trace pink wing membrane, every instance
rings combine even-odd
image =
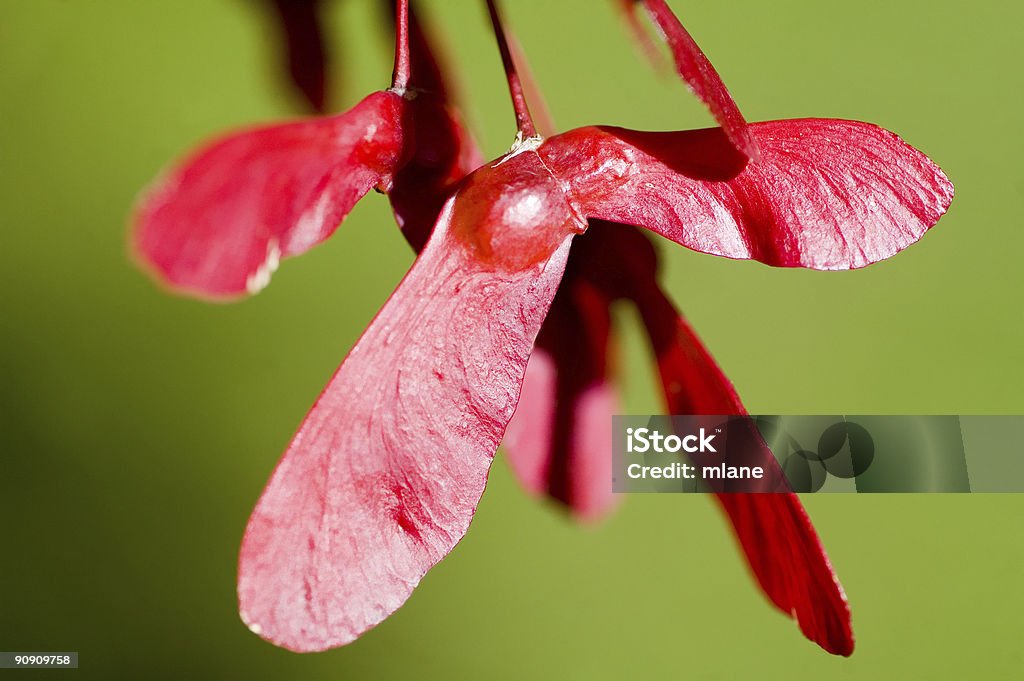
[[[482,493],[492,458],[515,408],[532,346],[562,277],[573,232],[570,210],[561,191],[532,154],[523,154],[477,172],[447,204],[429,242],[407,276],[335,374],[293,439],[250,519],[240,554],[239,593],[241,617],[253,630],[274,643],[296,651],[321,650],[348,643],[398,609],[422,578],[464,536]],[[529,256],[500,247],[518,229],[515,244],[530,246]],[[511,209],[524,199],[537,211]],[[495,205],[491,211],[479,202],[488,196]]]
[[[780,611],[797,621],[802,633],[832,655],[851,656],[855,644],[852,628],[849,607],[843,590],[811,522],[798,497],[791,493],[764,493],[760,494],[721,494],[717,496],[731,523],[753,573],[762,589]]]
[[[549,487],[548,478],[552,456],[552,441],[556,417],[558,369],[552,354],[540,347],[535,347],[529,359],[518,404],[501,444],[514,475],[519,482],[530,495],[536,497],[546,493]]]
[[[612,463],[611,432],[607,426],[618,411],[618,398],[609,367],[611,324],[608,298],[586,281],[567,274],[539,335],[536,348],[530,360],[519,405],[502,444],[514,473],[529,493],[536,495],[543,493],[564,504],[581,521],[596,521],[608,514],[621,499],[611,491]]]
[[[954,187],[933,162],[891,132],[867,123],[824,119],[801,119],[758,123],[750,126],[761,152],[761,162],[749,165],[717,129],[680,132],[639,132],[607,127],[581,128],[548,140],[545,158],[556,174],[570,180],[587,216],[641,226],[694,250],[732,258],[754,259],[771,265],[831,270],[859,268],[891,256],[921,238],[949,207]]]
[[[591,523],[601,520],[618,507],[625,497],[612,492],[610,481],[613,475],[612,440],[608,425],[615,414],[621,413],[618,390],[611,381],[603,381],[585,388],[576,399],[573,412],[574,426],[570,447],[573,453],[570,485],[572,510],[580,521]]]
[[[758,583],[774,604],[785,614],[796,619],[804,635],[832,654],[849,656],[854,647],[849,608],[842,588],[816,533],[797,496],[791,493],[724,494],[715,495],[727,514]],[[649,332],[659,367],[669,414],[747,414],[733,387],[686,321],[681,317],[661,291],[652,288],[638,302],[641,315]],[[768,460],[773,455],[766,448],[764,456]]]
[[[387,188],[403,159],[409,123],[406,100],[394,93],[378,91],[344,114],[245,131],[222,138],[203,148],[165,174],[142,197],[135,216],[134,247],[140,259],[170,288],[199,297],[217,299],[234,298],[259,291],[269,280],[280,259],[302,253],[330,236],[355,203],[373,187]]]

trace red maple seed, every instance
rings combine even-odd
[[[267,284],[282,259],[301,254],[329,237],[358,201],[373,188],[388,193],[406,238],[417,248],[422,248],[444,201],[456,183],[481,163],[479,151],[452,109],[433,54],[413,13],[401,13],[396,40],[396,66],[390,90],[374,93],[343,114],[239,131],[203,146],[156,181],[141,198],[134,217],[133,248],[140,263],[173,291],[207,299],[228,300],[258,292]]]
[[[342,364],[300,427],[255,509],[243,541],[238,574],[241,616],[253,630],[276,644],[298,651],[321,650],[350,642],[401,606],[421,578],[464,536],[484,488],[488,469],[518,402],[529,360],[531,377],[517,419],[540,425],[535,442],[508,441],[518,475],[533,489],[545,489],[590,515],[606,511],[608,479],[600,459],[554,463],[560,451],[611,450],[594,432],[614,407],[607,366],[610,302],[621,297],[636,304],[655,348],[670,413],[746,413],[731,385],[656,283],[653,250],[633,224],[698,251],[778,265],[833,269],[861,267],[894,254],[922,236],[948,208],[953,186],[930,160],[892,134],[864,123],[811,119],[746,125],[709,63],[679,58],[680,48],[693,58],[696,45],[673,44],[680,70],[724,125],[722,129],[652,134],[608,127],[581,128],[545,139],[536,133],[494,3],[488,1],[512,95],[520,135],[509,153],[473,171],[475,147],[447,106],[443,88],[422,97],[415,84],[433,79],[427,51],[411,48],[405,2],[399,2],[394,85],[340,116],[240,133],[206,147],[162,179],[140,204],[135,235],[138,252],[163,281],[180,290],[208,297],[238,296],[262,286],[280,257],[298,254],[325,239],[371,186],[388,193],[409,241],[421,252],[409,273]],[[854,646],[844,595],[800,503],[793,494],[719,495],[759,582],[776,606],[796,618],[805,634],[831,652],[848,655]],[[645,3],[672,43],[667,6],[654,0]],[[564,327],[584,328],[573,346]],[[547,317],[539,352],[529,357]]]
[[[607,481],[612,477],[611,430],[606,426],[617,411],[612,371],[612,334],[607,322],[612,302],[622,300],[631,303],[638,312],[656,357],[667,414],[747,414],[729,380],[657,283],[657,258],[652,243],[636,228],[591,219],[587,233],[575,240],[565,274],[530,361],[519,405],[502,443],[517,476],[529,491],[548,494],[569,506],[581,519],[594,520],[608,512],[616,499]],[[847,656],[854,650],[849,610],[842,589],[797,496],[788,493],[724,493],[716,495],[734,528],[754,575],[767,595],[782,612],[796,619],[805,635],[830,652]],[[773,479],[780,479],[776,461],[759,436],[756,442],[764,449],[758,462]]]

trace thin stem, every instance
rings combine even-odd
[[[411,67],[410,62],[409,33],[409,0],[396,0],[396,36],[395,59],[392,83],[392,89],[403,93],[409,84]]]
[[[542,137],[547,137],[555,134],[556,129],[552,116],[520,43],[514,34],[509,32],[507,36],[511,52],[515,62],[519,65],[523,90],[527,97],[528,101],[532,102],[532,108],[537,130]]]
[[[538,135],[527,104],[523,89],[508,43],[507,39],[495,0],[487,0],[488,9],[504,67],[511,97],[515,112],[518,130],[523,138],[537,137]]]

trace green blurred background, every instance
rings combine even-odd
[[[297,105],[280,86],[274,28],[263,8],[243,0],[173,2],[2,0],[0,18],[0,650],[78,650],[82,668],[50,675],[108,679],[573,678],[1020,678],[1024,498],[1016,495],[821,496],[805,500],[851,599],[859,648],[851,659],[831,658],[806,640],[758,594],[711,499],[692,496],[631,497],[604,525],[584,529],[518,490],[501,455],[469,536],[424,581],[405,607],[353,646],[302,657],[273,647],[249,633],[237,618],[234,580],[237,547],[248,513],[290,436],[319,390],[412,261],[381,196],[369,196],[328,244],[284,265],[267,291],[239,305],[208,305],[164,295],[125,259],[126,218],[136,194],[170,158],[224,128],[291,115]],[[1024,12],[1019,4],[900,1],[832,4],[804,0],[708,2],[672,2],[714,62],[750,120],[823,115],[881,123],[931,155],[957,184],[952,210],[922,242],[887,262],[851,274],[783,271],[663,247],[666,283],[755,413],[1023,413],[1024,362],[1021,253],[1024,242],[1019,29]],[[711,119],[674,78],[657,76],[635,50],[607,0],[519,0],[506,7],[561,127],[603,123],[654,129],[705,127]],[[489,157],[506,150],[515,132],[498,59],[478,2],[433,1],[428,8],[459,67],[471,119]],[[389,81],[390,43],[374,1],[344,0],[328,9],[343,109]],[[657,412],[646,347],[625,310],[622,371],[629,413]]]

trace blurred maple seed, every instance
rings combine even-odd
[[[321,114],[326,111],[327,89],[327,57],[320,16],[321,0],[264,0],[272,7],[278,19],[277,23],[283,35],[288,73],[291,81],[312,111]]]

